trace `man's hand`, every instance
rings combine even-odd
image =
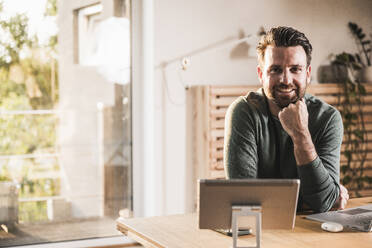
[[[294,104],[293,103],[284,108],[279,112],[278,116],[281,123],[284,129],[292,139],[302,136],[306,135],[310,136],[308,128],[308,114],[307,107],[303,98]]]
[[[345,209],[347,202],[349,198],[348,190],[342,185],[340,183],[340,194],[338,198],[334,204],[331,210],[340,210]]]
[[[302,99],[293,104],[291,104],[281,110],[278,115],[280,121],[284,129],[292,139],[294,146],[294,153],[297,165],[302,165],[307,164],[311,162],[316,159],[317,155],[314,144],[313,144],[310,132],[308,128],[308,116],[309,116],[306,105],[304,99]]]

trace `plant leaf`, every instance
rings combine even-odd
[[[359,54],[356,53],[355,55],[356,59],[359,63],[362,63],[361,59],[359,55]]]
[[[349,151],[344,151],[344,156],[348,159],[346,160],[351,160],[352,156],[351,152]]]
[[[361,95],[365,95],[366,94],[366,90],[364,86],[362,84],[358,84],[358,88],[359,92]]]
[[[363,132],[361,132],[361,131],[357,129],[358,130],[354,130],[353,133],[353,134],[361,140],[363,140],[364,136],[363,138]]]
[[[349,184],[351,181],[351,177],[349,175],[345,175],[342,180],[342,184],[345,185]]]
[[[356,24],[352,22],[349,22],[348,25],[351,30],[355,30],[356,28]]]
[[[345,174],[346,172],[350,170],[350,167],[347,165],[341,165],[340,168],[341,173]]]
[[[364,176],[364,181],[369,184],[372,184],[372,177],[370,176]]]

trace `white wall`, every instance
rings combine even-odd
[[[186,163],[187,154],[186,139],[186,124],[185,85],[210,84],[257,84],[255,49],[257,38],[249,40],[250,49],[249,58],[232,60],[228,57],[233,46],[220,46],[216,49],[205,50],[201,49],[211,47],[228,39],[237,38],[240,28],[247,34],[256,34],[260,26],[264,26],[266,30],[273,26],[286,25],[294,27],[305,33],[313,45],[313,77],[320,64],[327,63],[327,58],[330,53],[338,53],[344,51],[353,52],[356,48],[354,41],[346,26],[349,21],[357,22],[367,33],[372,32],[372,1],[368,0],[311,0],[249,0],[156,0],[153,7],[154,19],[154,105],[154,150],[155,161],[153,165],[156,171],[154,185],[154,199],[158,199],[156,211],[151,214],[168,214],[188,212],[192,210],[192,200],[191,183],[191,165]],[[178,59],[186,55],[190,58],[190,68],[185,71],[179,70]],[[156,183],[163,182],[160,186]]]

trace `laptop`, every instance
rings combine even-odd
[[[307,219],[323,222],[335,222],[340,224],[344,226],[344,228],[348,228],[360,231],[367,232],[372,232],[372,204],[367,205],[345,209],[346,210],[331,211],[323,213],[314,214],[306,216]]]

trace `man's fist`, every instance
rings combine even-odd
[[[303,98],[295,103],[290,104],[286,107],[281,110],[278,115],[280,121],[284,129],[292,139],[295,138],[299,135],[301,136],[305,135],[309,135],[308,126],[308,114],[307,107]]]

